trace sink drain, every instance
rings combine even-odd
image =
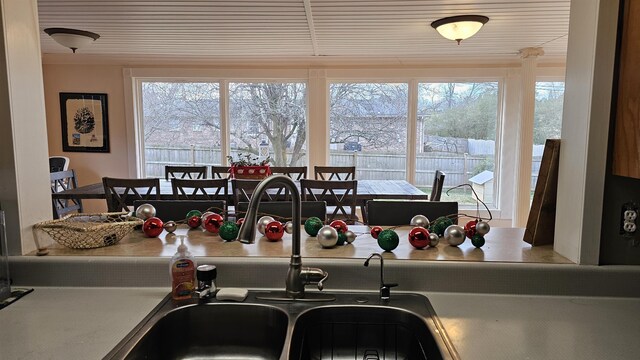
[[[355,297],[355,302],[361,304],[367,303],[369,300],[367,298],[363,297],[357,297],[356,299]]]

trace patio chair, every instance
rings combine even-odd
[[[176,200],[228,200],[228,179],[175,179],[171,179],[173,195]]]
[[[130,211],[129,206],[133,206],[135,200],[160,200],[160,184],[159,179],[123,179],[102,177],[107,206],[109,212]]]
[[[232,194],[234,205],[243,202],[249,202],[255,189],[261,180],[237,179],[232,179],[231,182]],[[261,201],[291,201],[291,196],[288,190],[283,186],[276,183],[269,187],[267,191],[263,195]]]
[[[335,180],[340,181],[355,180],[355,174],[356,170],[355,166],[314,166],[314,172],[316,180]]]
[[[165,178],[167,181],[171,178],[190,179],[205,179],[207,176],[207,166],[171,166],[167,165],[165,168]]]
[[[63,191],[77,188],[77,179],[74,170],[69,170],[65,171],[61,171],[50,173],[51,189],[52,193],[56,193]],[[80,199],[52,199],[53,209],[53,213],[54,219],[58,219],[72,212],[83,212],[83,206]]]
[[[343,181],[331,180],[314,180],[302,179],[300,182],[302,200],[324,201],[329,205],[327,208],[327,221],[332,221],[338,219],[345,220],[345,222],[352,224],[359,220],[356,213],[357,181],[353,180]]]
[[[433,183],[432,188],[431,194],[429,198],[430,201],[440,201],[441,196],[445,177],[446,173],[439,171],[441,170],[436,170]]]
[[[211,166],[211,174],[212,179],[228,179],[230,174],[230,167],[228,166],[221,166],[213,165],[215,166]]]
[[[293,167],[278,167],[272,166],[274,167],[270,167],[271,173],[275,175],[276,174],[281,174],[285,175],[289,177],[293,180],[299,180],[307,178],[307,166]]]
[[[432,221],[439,217],[458,213],[458,202],[436,202],[421,200],[369,200],[366,205],[367,211],[367,224],[372,225],[390,226],[409,225],[412,217],[416,215],[423,215]],[[456,224],[458,218],[451,218]]]

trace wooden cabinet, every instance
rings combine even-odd
[[[622,37],[619,52],[619,66],[615,129],[614,133],[613,174],[616,175],[640,179],[640,0],[626,0],[624,4]]]

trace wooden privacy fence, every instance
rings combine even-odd
[[[446,175],[444,186],[447,188],[468,182],[468,179],[494,161],[490,157],[435,153],[418,153],[416,160],[416,185],[430,187],[436,170],[444,171]],[[356,178],[376,180],[406,180],[406,154],[393,154],[338,151],[332,150],[330,154],[330,166],[356,166],[357,171]],[[164,177],[164,165],[208,165],[221,164],[221,153],[220,149],[191,146],[191,147],[146,146],[145,151],[146,177]],[[534,157],[533,164],[532,189],[534,188],[540,164],[540,157]]]

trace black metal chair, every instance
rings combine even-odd
[[[355,180],[356,166],[314,166],[314,174],[316,180],[335,180],[340,181]]]
[[[441,196],[443,188],[445,178],[446,174],[440,170],[436,170],[433,183],[432,188],[431,194],[429,198],[430,201],[440,201]]]
[[[188,179],[206,179],[207,175],[207,166],[171,166],[167,165],[165,168],[165,179],[168,180],[171,178]]]
[[[285,175],[289,177],[293,180],[299,180],[307,178],[307,166],[295,167],[280,167],[272,166],[270,168],[272,175],[280,174]]]
[[[357,181],[353,180],[343,181],[301,179],[300,186],[302,196],[302,200],[324,201],[328,204],[327,211],[327,221],[332,221],[336,219],[344,220],[348,223],[354,223],[359,220],[356,211],[357,189]]]
[[[103,177],[103,183],[105,195],[107,203],[108,211],[112,212],[129,211],[129,206],[132,206],[135,200],[160,200],[160,186],[159,179],[123,179]]]
[[[174,179],[176,178],[172,179],[171,178],[173,194],[176,200],[228,200],[228,179]]]
[[[439,217],[458,213],[458,202],[436,202],[421,200],[369,200],[366,205],[367,211],[367,221],[369,225],[393,226],[402,225],[409,225],[412,217],[416,215],[423,215],[432,221]],[[458,218],[451,218],[456,224]]]
[[[215,166],[211,166],[211,178],[216,179],[225,179],[229,178],[230,172],[230,167],[228,166],[221,166],[213,165]]]
[[[65,171],[61,171],[50,173],[51,189],[52,193],[58,193],[58,192],[77,188],[77,179],[74,170],[69,170]],[[83,206],[80,199],[52,199],[53,207],[53,214],[55,219],[61,218],[63,216],[73,212],[83,212]]]

